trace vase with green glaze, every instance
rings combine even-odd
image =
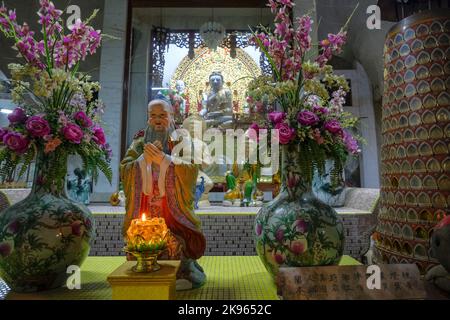
[[[66,282],[69,275],[67,271],[69,266],[80,266],[88,255],[90,250],[90,240],[95,236],[93,216],[86,206],[71,200],[67,197],[65,181],[67,170],[67,154],[54,152],[47,155],[40,151],[36,159],[34,180],[30,196],[0,213],[0,276],[14,292],[33,292],[51,289],[63,286]]]
[[[299,164],[302,156],[294,145],[283,146],[282,155],[282,184],[280,192],[276,198],[262,207],[255,218],[255,234],[256,250],[266,268],[272,276],[276,276],[280,267],[303,267],[333,265],[338,264],[343,254],[344,242],[343,225],[334,209],[316,198],[312,190],[312,184],[304,180]]]

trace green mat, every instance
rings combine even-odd
[[[257,256],[205,256],[198,260],[203,267],[208,278],[206,283],[203,287],[193,290],[177,292],[177,299],[186,300],[213,300],[217,299],[256,300],[277,300],[276,287],[260,260]],[[110,300],[112,295],[110,287],[106,280],[107,276],[125,261],[125,257],[89,257],[82,267],[81,278],[82,284],[80,290],[70,290],[65,287],[49,291],[31,294],[25,294],[9,293],[6,298],[10,300],[18,299],[69,300]],[[361,263],[348,256],[343,256],[340,265],[355,265]]]

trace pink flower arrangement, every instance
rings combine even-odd
[[[90,55],[94,54],[101,44],[102,35],[100,30],[95,30],[90,24],[97,14],[97,10],[85,21],[78,20],[67,31],[62,16],[62,10],[57,9],[52,1],[40,0],[38,14],[39,33],[32,31],[26,22],[19,23],[15,10],[10,10],[3,5],[0,6],[0,32],[13,42],[13,47],[17,52],[23,63],[9,65],[13,77],[20,80],[12,84],[18,106],[8,117],[9,125],[0,130],[0,178],[13,173],[20,161],[26,166],[39,154],[58,159],[66,159],[68,154],[79,154],[87,168],[96,179],[100,169],[110,181],[112,173],[109,167],[111,156],[111,149],[107,143],[104,130],[100,124],[100,118],[103,113],[103,104],[94,98],[94,94],[100,90],[100,84],[89,80],[90,77],[78,71],[78,65]],[[22,82],[30,83],[25,94],[35,96],[32,103],[25,97]]]
[[[265,55],[273,73],[271,76],[264,75],[253,80],[249,85],[247,101],[251,106],[263,102],[271,112],[267,113],[265,122],[259,124],[268,129],[276,129],[280,144],[286,146],[288,150],[308,153],[309,157],[302,158],[303,180],[311,183],[314,170],[324,172],[324,162],[331,158],[339,169],[344,167],[347,156],[358,154],[360,150],[357,141],[346,129],[352,129],[357,121],[351,114],[344,112],[345,96],[350,89],[345,77],[334,74],[331,66],[326,64],[333,56],[341,53],[347,39],[346,29],[348,21],[337,34],[328,34],[327,38],[318,42],[319,52],[315,56],[310,53],[313,46],[311,34],[313,21],[308,15],[299,16],[294,22],[291,16],[291,10],[295,5],[292,0],[269,0],[268,5],[275,16],[273,31],[261,26],[258,32],[253,32],[252,39]],[[293,189],[298,182],[292,177],[287,178],[288,191],[291,184]]]

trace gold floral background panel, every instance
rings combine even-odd
[[[174,88],[176,80],[182,80],[185,82],[191,104],[196,104],[201,101],[200,91],[207,94],[210,90],[208,83],[209,75],[214,71],[220,71],[224,77],[224,86],[233,92],[233,100],[239,102],[239,109],[241,112],[246,100],[246,89],[250,81],[261,74],[261,69],[248,53],[238,47],[236,50],[236,58],[232,58],[229,49],[220,47],[215,51],[202,47],[195,50],[195,57],[191,60],[187,55],[179,64],[171,80],[171,87]],[[192,110],[198,111],[194,107]]]

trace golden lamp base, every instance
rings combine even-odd
[[[145,251],[141,252],[135,251],[131,251],[124,249],[125,252],[130,254],[134,256],[137,261],[136,265],[131,268],[132,271],[136,273],[148,273],[157,271],[161,269],[161,266],[157,262],[158,257],[164,250],[152,251]]]

